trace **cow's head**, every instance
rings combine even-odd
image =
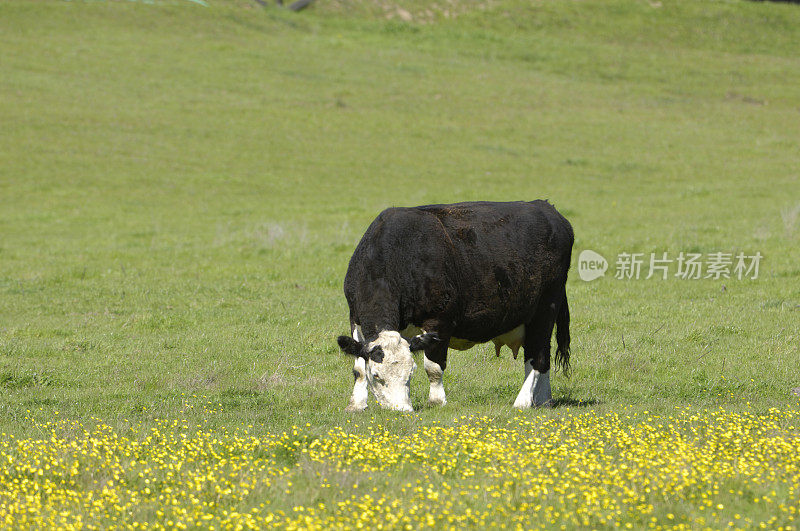
[[[395,331],[382,331],[375,340],[367,344],[346,336],[339,336],[337,341],[343,352],[366,360],[366,376],[368,384],[380,406],[384,408],[408,412],[413,411],[410,398],[410,379],[416,367],[411,351],[422,350],[439,339],[434,333],[421,334],[408,341]]]

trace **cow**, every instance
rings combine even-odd
[[[497,353],[504,344],[516,355],[521,346],[524,350],[524,382],[513,407],[552,406],[550,379],[551,337],[555,326],[557,346],[554,362],[567,374],[569,370],[569,312],[565,288],[574,238],[571,224],[546,200],[527,202],[472,202],[389,208],[380,213],[367,229],[351,257],[344,282],[344,292],[349,308],[351,335],[336,338],[341,351],[355,357],[354,386],[347,411],[364,411],[370,389],[381,407],[408,412],[413,410],[410,398],[410,380],[416,366],[412,353],[423,351],[424,367],[430,382],[429,404],[446,405],[443,373],[446,368],[448,348],[464,351],[479,343],[494,341]]]

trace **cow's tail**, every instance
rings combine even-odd
[[[555,356],[555,363],[563,372],[567,376],[569,376],[570,370],[570,342],[569,321],[570,321],[568,304],[565,291],[563,291],[563,299],[556,320],[556,336],[557,346]]]

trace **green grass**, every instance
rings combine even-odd
[[[115,428],[179,418],[217,428],[253,425],[254,432],[282,432],[307,421],[318,434],[352,419],[343,412],[352,385],[350,361],[338,352],[334,338],[349,327],[341,286],[349,256],[369,222],[386,206],[469,200],[550,199],[575,227],[575,253],[591,248],[611,259],[619,252],[762,252],[761,277],[755,280],[580,281],[575,268],[567,286],[572,318],[573,376],[552,378],[555,398],[574,407],[525,412],[525,416],[570,417],[576,410],[669,412],[674,406],[763,412],[770,408],[796,408],[800,351],[800,91],[800,12],[795,6],[755,2],[550,2],[543,4],[501,0],[482,10],[460,1],[458,18],[423,14],[424,2],[402,3],[415,20],[388,19],[380,4],[322,1],[298,15],[242,2],[225,4],[94,2],[3,2],[0,10],[0,432],[37,437],[37,420],[98,418]],[[521,361],[493,357],[492,345],[451,353],[445,380],[449,403],[444,409],[428,408],[424,370],[415,375],[411,394],[417,414],[407,418],[372,407],[360,417],[387,423],[400,433],[465,415],[513,418],[511,405],[522,382]]]

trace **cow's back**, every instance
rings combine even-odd
[[[369,227],[353,254],[345,280],[345,291],[353,320],[374,333],[383,328],[398,330],[412,324],[418,325],[431,318],[451,319],[455,324],[454,336],[474,341],[485,341],[526,322],[532,317],[540,294],[551,285],[565,281],[573,242],[572,227],[547,201],[505,203],[476,202],[389,209],[383,211]]]
[[[474,341],[485,341],[530,320],[535,312],[539,297],[545,291],[563,286],[569,266],[573,237],[572,229],[568,221],[551,205],[545,201],[498,203],[481,202],[423,206],[419,208],[436,216],[451,239],[457,255],[460,285],[461,315],[454,335]]]

